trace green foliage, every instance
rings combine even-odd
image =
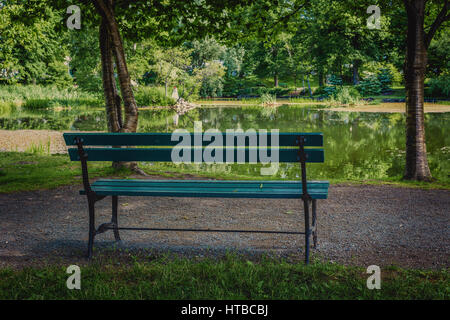
[[[172,48],[159,48],[154,51],[150,64],[150,70],[156,74],[156,83],[165,86],[166,90],[171,86],[176,84],[187,78],[188,69],[191,63],[191,56],[190,58],[191,51],[182,47],[176,47]]]
[[[430,78],[435,78],[441,75],[446,73],[450,73],[450,28],[449,27],[445,28],[441,28],[441,32],[437,33],[433,39],[428,49],[428,57],[427,76]]]
[[[1,39],[0,62],[0,82],[13,83],[19,82],[27,84],[31,83],[38,84],[45,84],[52,83],[61,86],[67,86],[71,82],[68,76],[68,68],[64,64],[65,58],[68,52],[64,41],[66,36],[65,32],[61,32],[57,31],[57,26],[60,20],[57,12],[48,7],[43,11],[41,16],[29,20],[21,18],[27,14],[28,7],[24,4],[11,2],[6,4],[0,11],[0,31]]]
[[[6,101],[0,100],[0,117],[5,116],[7,116],[17,107],[15,103],[11,101]]]
[[[23,105],[22,103],[22,107],[28,109],[42,109],[51,108],[53,105],[52,100],[46,99],[27,99]]]
[[[322,91],[320,90],[317,91],[318,94],[322,94],[320,93],[323,92],[323,95],[327,97],[333,96],[336,92],[337,91],[337,87],[333,86],[322,86]]]
[[[6,101],[14,102],[15,101],[19,103],[23,102],[23,107],[31,109],[38,109],[55,107],[96,106],[100,106],[104,105],[103,98],[100,94],[94,94],[73,88],[59,88],[55,86],[25,85],[0,85],[0,97]]]
[[[195,40],[191,42],[186,43],[185,45],[191,53],[192,63],[192,68],[201,68],[205,66],[208,62],[213,61],[217,61],[225,54],[226,47],[220,44],[211,36],[207,36],[202,40]]]
[[[221,63],[216,61],[210,61],[205,63],[204,67],[200,69],[195,69],[194,74],[199,78],[201,82],[201,86],[199,91],[200,97],[215,97],[222,96],[223,84],[224,80],[223,80],[225,73],[225,69]]]
[[[373,95],[377,95],[391,91],[391,86],[393,82],[394,77],[390,68],[382,68],[377,71],[377,73],[370,72],[365,70],[365,75],[358,85],[356,87],[360,93],[364,96]]]
[[[342,86],[343,84],[342,78],[339,76],[332,74],[328,80],[328,83],[333,86]]]
[[[134,93],[137,105],[142,107],[145,106],[169,106],[174,105],[176,101],[169,96],[165,96],[164,88],[156,87],[143,86],[139,86]]]
[[[382,87],[380,82],[377,76],[373,75],[369,75],[364,78],[360,81],[359,85],[356,86],[357,90],[364,96],[373,95],[378,95],[382,92]]]
[[[377,77],[378,80],[380,84],[382,94],[383,93],[390,91],[391,88],[390,87],[392,83],[393,76],[390,70],[388,69],[381,69],[378,74]]]
[[[388,85],[400,85],[403,81],[403,76],[395,66],[391,63],[384,63],[375,61],[371,61],[364,64],[361,68],[362,74],[366,77],[373,75],[377,75],[379,77],[382,72],[392,80]]]
[[[82,31],[74,31],[70,32],[69,43],[70,59],[70,66],[76,83],[82,90],[94,93],[99,93],[103,92],[101,73],[101,66],[98,35],[98,28],[84,24]]]
[[[262,104],[265,105],[272,105],[276,104],[276,96],[268,93],[263,93],[265,94],[262,94],[260,99]]]
[[[73,78],[69,75],[68,64],[62,61],[53,61],[48,64],[47,73],[47,78],[43,79],[43,83],[47,85],[54,85],[60,88],[67,88],[73,85]]]
[[[450,73],[446,73],[448,74],[443,74],[438,77],[431,79],[428,83],[429,87],[425,89],[425,93],[427,96],[438,97],[445,97],[449,98],[450,96]]]
[[[338,87],[332,95],[331,97],[331,101],[334,102],[345,105],[353,105],[360,104],[361,102],[361,95],[356,88],[352,87]]]

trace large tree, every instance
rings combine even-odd
[[[404,0],[404,3],[408,19],[407,40],[407,47],[405,67],[406,109],[407,116],[406,125],[406,160],[405,179],[428,181],[432,178],[428,164],[426,151],[424,117],[424,85],[427,63],[427,51],[433,37],[441,26],[450,19],[449,9],[450,5],[448,0],[434,1],[428,0]],[[424,25],[426,20],[435,12],[437,13],[430,22],[428,26]]]
[[[233,24],[234,18],[243,19],[257,30],[272,29],[291,16],[305,0],[262,0],[258,1],[244,0],[167,0],[163,1],[151,0],[80,0],[78,4],[81,8],[82,16],[82,24],[87,23],[98,26],[102,68],[102,78],[105,97],[109,131],[117,132],[133,132],[137,130],[138,112],[132,89],[123,42],[123,37],[131,41],[138,41],[144,38],[152,37],[158,42],[167,46],[181,43],[194,38],[203,38],[208,34],[216,35],[219,39],[230,38],[231,33],[242,35],[242,24]],[[41,15],[50,6],[62,12],[70,5],[72,1],[60,0],[46,1],[34,0],[17,0],[30,8],[29,15],[24,15],[23,19],[29,19]],[[283,13],[273,21],[270,16],[274,10]],[[249,7],[257,9],[251,11],[251,17],[241,15]],[[116,85],[115,74],[117,73],[119,89]],[[65,25],[65,19],[61,25]]]

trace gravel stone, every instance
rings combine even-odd
[[[318,248],[312,251],[314,258],[351,265],[367,266],[374,264],[381,266],[393,265],[421,268],[448,268],[450,247],[450,190],[426,190],[380,185],[330,185],[329,200],[318,200]],[[88,214],[86,197],[78,194],[82,186],[68,186],[56,189],[0,195],[0,266],[25,264],[29,261],[46,261],[54,257],[60,257],[74,262],[85,259],[83,255],[87,246]],[[303,209],[300,200],[272,199],[234,199],[143,197],[119,197],[119,225],[124,226],[138,226],[184,228],[212,228],[282,230],[303,231]],[[304,235],[255,234],[131,231],[122,231],[120,248],[135,250],[146,248],[153,252],[173,252],[186,256],[221,255],[231,250],[253,257],[260,255],[273,254],[303,260]],[[111,197],[96,203],[96,220],[98,224],[110,221]],[[95,248],[97,253],[115,244],[112,231],[96,236]]]

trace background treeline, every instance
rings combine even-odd
[[[211,36],[173,46],[162,46],[152,34],[137,43],[124,37],[124,42],[129,70],[135,90],[136,99],[139,105],[165,105],[171,103],[172,88],[176,86],[181,97],[192,100],[202,97],[251,97],[266,94],[279,96],[312,95],[328,97],[338,94],[346,94],[350,96],[373,96],[392,93],[392,87],[403,85],[403,70],[405,49],[406,17],[402,8],[381,17],[381,30],[371,30],[365,25],[368,15],[365,11],[349,10],[348,4],[323,0],[311,0],[312,4],[299,13],[299,19],[291,19],[282,28],[282,32],[261,31],[264,36],[235,36],[220,42]],[[25,5],[12,2],[4,2],[0,12],[0,84],[25,84],[48,85],[102,94],[101,65],[98,44],[98,27],[83,23],[81,30],[70,31],[61,25],[68,16],[64,13],[47,9],[45,17],[28,22],[19,18],[27,9]],[[426,97],[450,97],[450,28],[444,28],[433,38],[428,54]],[[122,21],[122,28],[127,29],[126,21]]]

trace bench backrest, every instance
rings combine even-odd
[[[224,146],[222,152],[213,151],[216,157],[219,153],[223,160],[217,162],[229,163],[230,157],[236,162],[245,163],[254,163],[265,162],[261,155],[260,149],[266,149],[269,157],[274,146],[270,144],[277,139],[270,132],[266,133],[256,132],[250,136],[246,133],[180,133],[174,134],[168,133],[64,133],[64,139],[67,146],[77,146],[77,140],[81,142],[88,161],[128,161],[171,162],[173,157],[173,148],[184,148],[184,152],[191,152],[191,160],[198,159],[198,154],[209,148],[216,148],[211,142],[220,142],[220,135]],[[307,162],[324,162],[323,141],[323,133],[278,133],[278,144],[279,162],[300,162],[299,144],[302,140]],[[68,152],[72,161],[81,161],[78,148],[69,148]],[[184,145],[179,145],[182,140]]]

